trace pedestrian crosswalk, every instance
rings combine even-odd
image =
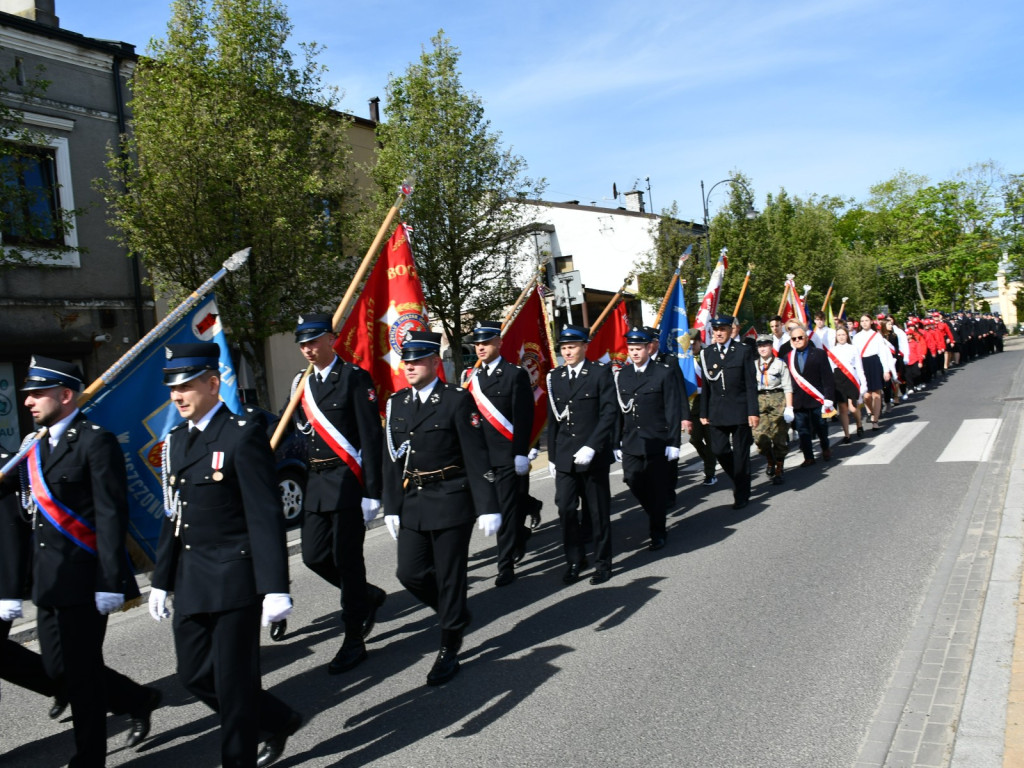
[[[842,461],[843,465],[873,465],[888,464],[897,459],[902,451],[928,426],[929,422],[923,421],[891,424],[882,432],[875,433],[869,429],[870,441],[867,447],[849,458]]]
[[[1002,419],[994,418],[986,419],[968,419],[964,420],[956,433],[937,460],[941,462],[976,461],[984,462],[988,460],[1001,425]]]

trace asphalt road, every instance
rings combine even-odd
[[[1001,457],[983,454],[985,445],[1003,448],[1020,431],[1016,411],[1005,400],[1024,357],[1020,345],[955,371],[946,383],[897,408],[883,430],[835,450],[835,461],[799,470],[793,442],[784,487],[768,485],[757,460],[753,501],[744,511],[732,511],[728,480],[705,489],[698,461],[682,467],[678,510],[670,519],[668,546],[658,554],[646,551],[646,521],[617,473],[612,476],[615,567],[610,583],[565,587],[552,483],[545,472],[533,473],[533,493],[544,501],[543,522],[513,585],[497,590],[493,541],[474,535],[469,600],[475,619],[464,644],[462,672],[440,689],[423,685],[440,638],[433,616],[403,591],[394,576],[395,545],[382,527],[367,534],[366,555],[371,579],[389,592],[363,666],[336,678],[324,670],[340,641],[337,595],[292,558],[292,589],[297,605],[286,642],[264,644],[264,685],[307,716],[307,725],[291,740],[279,766],[529,766],[654,767],[853,766],[943,557],[956,545],[971,479]],[[110,765],[207,767],[219,764],[217,719],[176,682],[170,625],[137,608],[110,623],[105,649],[108,664],[164,691],[166,705],[154,714],[152,735],[137,752],[122,750],[126,719],[110,717]],[[5,684],[0,702],[0,764],[11,768],[64,766],[73,749],[69,720],[48,721],[46,699]],[[982,419],[1003,419],[975,458],[939,461],[951,443],[972,444],[970,427]]]

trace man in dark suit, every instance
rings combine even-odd
[[[71,767],[104,765],[106,752],[106,712],[127,713],[132,719],[127,742],[130,747],[139,744],[149,732],[151,712],[160,704],[160,691],[142,686],[104,666],[102,648],[108,616],[140,595],[125,548],[129,514],[125,463],[115,435],[86,419],[77,408],[77,395],[83,388],[83,377],[77,365],[36,355],[32,360],[24,386],[25,402],[36,424],[49,430],[25,460],[27,498],[32,511],[33,600],[37,607],[37,624],[44,667],[70,701],[77,754],[70,760]]]
[[[701,422],[708,427],[711,449],[734,486],[734,509],[742,509],[749,503],[750,487],[750,450],[753,442],[752,430],[759,422],[759,411],[753,355],[749,346],[730,339],[732,316],[718,316],[712,320],[712,342],[701,350],[700,357],[704,380],[701,402]]]
[[[440,334],[423,331],[409,331],[401,349],[406,378],[411,386],[392,395],[387,404],[387,420],[385,428],[384,493],[385,524],[398,543],[397,579],[419,600],[437,612],[441,630],[441,647],[427,678],[427,685],[440,685],[450,680],[459,670],[458,653],[471,616],[467,608],[467,575],[469,542],[475,520],[485,536],[495,535],[502,523],[493,483],[494,477],[483,432],[483,420],[468,392],[439,380],[440,356]]]
[[[338,358],[333,349],[335,338],[331,315],[314,313],[301,315],[294,335],[302,353],[314,369],[304,384],[300,430],[307,435],[309,450],[309,476],[305,492],[302,537],[303,563],[340,591],[344,640],[328,667],[329,674],[338,674],[358,666],[367,656],[364,640],[374,626],[377,610],[387,597],[383,589],[367,582],[363,550],[366,526],[380,512],[382,435],[376,389],[370,375],[361,368]]]
[[[235,416],[219,399],[219,347],[214,343],[168,345],[163,381],[171,389],[171,400],[184,420],[165,437],[163,460],[165,498],[169,507],[158,544],[149,608],[156,621],[168,616],[167,594],[174,592],[174,637],[179,677],[186,688],[220,715],[222,765],[237,768],[267,767],[281,757],[287,738],[301,726],[301,716],[260,687],[259,626],[285,618],[291,610],[284,526],[275,482],[274,461],[265,432],[256,421]],[[259,738],[266,741],[257,755]]]
[[[801,466],[809,466],[815,463],[813,452],[813,436],[818,435],[824,461],[830,461],[831,455],[828,434],[828,422],[821,417],[827,414],[834,415],[835,386],[833,372],[826,353],[809,342],[806,327],[801,324],[795,324],[790,331],[790,342],[792,349],[786,359],[793,381],[793,404],[795,424],[804,458]]]
[[[590,336],[590,328],[570,324],[559,335],[558,341],[565,364],[552,370],[548,378],[549,409],[548,430],[549,471],[555,480],[556,492],[555,499],[562,525],[564,551],[568,566],[563,576],[563,583],[572,584],[580,579],[581,570],[586,567],[584,533],[579,510],[590,515],[594,545],[595,571],[589,582],[595,586],[610,579],[612,563],[609,469],[613,459],[612,442],[618,416],[615,388],[611,368],[601,363],[587,360],[585,355]]]
[[[621,459],[625,481],[649,517],[650,551],[662,550],[666,542],[666,512],[674,491],[675,478],[674,467],[679,455],[682,416],[683,390],[677,377],[678,365],[655,362],[650,356],[649,347],[654,337],[647,329],[633,328],[625,335],[630,362],[621,369],[615,381],[618,393],[618,403],[623,415],[621,435]]]
[[[520,498],[518,477],[530,474],[529,446],[532,429],[534,402],[528,373],[524,369],[500,358],[501,324],[495,321],[482,321],[473,331],[471,338],[480,365],[466,372],[464,386],[472,394],[479,413],[483,419],[482,430],[487,443],[490,464],[495,474],[494,485],[502,520],[497,536],[497,576],[494,584],[500,587],[513,583],[516,554],[523,552],[531,530],[526,526],[525,507]]]

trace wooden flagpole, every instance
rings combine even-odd
[[[412,191],[412,182],[407,180],[402,184],[400,192],[387,214],[332,318],[332,329],[336,330],[348,309],[354,295],[376,258],[379,249],[390,227],[402,204]],[[293,416],[301,397],[307,379],[314,369],[311,362],[307,367],[279,421],[270,442],[271,449],[275,450]]]
[[[691,254],[689,247],[679,258],[676,268],[659,307],[653,326],[656,329],[660,327],[660,323],[671,295],[676,285],[680,278],[681,270],[686,260]]]
[[[742,285],[740,294],[734,309],[733,315],[734,319],[738,314],[740,310],[750,278],[751,270],[748,268],[745,275],[744,281]]]
[[[833,291],[834,279],[830,284],[826,294],[825,299],[823,303],[821,311],[824,313],[829,304],[830,298]]]
[[[590,337],[591,341],[607,316],[617,304],[625,290],[626,286],[633,280],[634,276],[631,272],[625,279],[621,287],[613,296],[599,316],[597,320],[591,327]]]
[[[776,314],[781,315],[786,303],[790,289],[790,285],[788,279],[784,286],[784,291],[783,296]]]

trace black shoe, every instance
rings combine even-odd
[[[770,462],[766,465],[765,473],[766,477],[771,478],[774,474],[774,463]]]
[[[780,473],[772,477],[771,482],[774,485],[781,485],[783,482],[783,475]]]
[[[581,564],[571,564],[565,572],[562,578],[563,583],[569,585],[576,583],[580,580],[581,568]]]
[[[541,523],[541,510],[543,506],[543,502],[541,500],[531,497],[533,502],[534,507],[529,514],[530,520],[530,528],[535,529],[539,527]]]
[[[54,698],[53,703],[48,712],[49,717],[55,720],[61,717],[68,705],[67,699],[60,696]]]
[[[132,714],[126,744],[126,748],[132,748],[138,745],[148,736],[150,729],[152,712],[161,705],[162,695],[158,689],[152,688],[147,688],[147,699],[143,709],[136,713]]]
[[[369,636],[375,626],[377,610],[382,606],[386,599],[387,593],[382,589],[374,585],[368,584],[368,591],[369,611],[362,625],[362,636],[364,639]]]
[[[446,646],[442,646],[434,663],[427,676],[427,685],[434,686],[443,684],[449,681],[456,675],[460,667],[458,660],[458,648]]]
[[[864,435],[864,431],[862,426],[858,426],[856,429],[856,433],[857,437],[861,437]]]
[[[288,738],[296,733],[302,725],[302,718],[300,714],[293,711],[284,727],[265,741],[258,754],[256,764],[257,768],[265,768],[276,762],[283,754]]]
[[[597,569],[588,582],[592,585],[598,585],[607,582],[610,578],[611,573],[609,569]]]
[[[526,545],[533,533],[532,529],[526,528],[522,532],[522,540],[515,544],[513,552],[513,564],[518,564],[524,559],[526,550]]]
[[[648,548],[649,551],[657,551],[663,548],[666,544],[666,538],[663,534],[662,536],[652,537],[651,542]]]
[[[276,642],[281,642],[285,637],[287,629],[287,620],[284,619],[279,621],[271,622],[270,627],[270,639]]]
[[[357,640],[349,640],[346,634],[346,639],[337,653],[328,666],[328,673],[332,675],[340,674],[354,668],[364,661],[367,657],[366,649],[361,638]]]
[[[843,445],[844,444],[850,444],[851,442],[851,437],[847,434],[842,440]]]
[[[829,447],[822,452],[822,458],[826,463],[832,459],[832,452]]]
[[[808,467],[814,465],[817,461],[813,458],[805,458],[799,466],[802,467]]]
[[[743,509],[748,505],[749,501],[745,499],[743,500],[737,500],[732,504],[732,509],[737,510]]]
[[[509,585],[514,581],[515,577],[514,571],[511,569],[507,569],[500,571],[494,582],[496,587],[501,587]]]
[[[717,478],[713,475],[709,475],[702,481],[702,485],[707,486],[712,486],[718,483]]]

